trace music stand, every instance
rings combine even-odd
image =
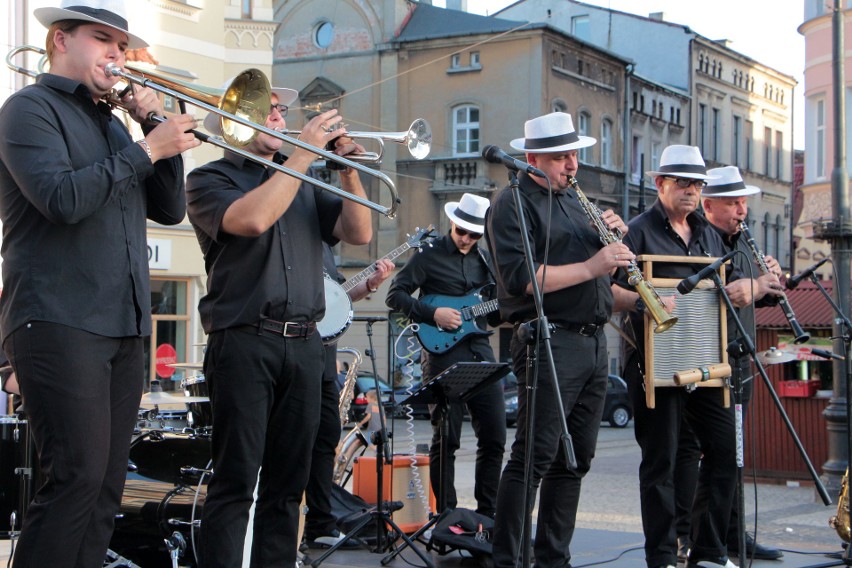
[[[508,374],[509,368],[508,363],[476,362],[460,362],[453,365],[423,385],[409,397],[399,403],[401,406],[416,403],[434,404],[438,406],[434,413],[438,418],[438,424],[440,435],[440,451],[439,478],[442,485],[444,480],[444,469],[446,462],[446,449],[444,441],[449,432],[446,420],[446,412],[451,401],[460,400],[465,402],[499,379]],[[446,512],[446,491],[440,486],[439,493],[438,514],[431,517],[429,521],[402,544],[393,550],[381,560],[381,564],[386,565],[428,530],[442,519]],[[432,567],[431,562],[427,562],[427,566]]]

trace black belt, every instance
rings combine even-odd
[[[273,320],[265,319],[260,321],[255,326],[245,326],[255,329],[258,335],[265,333],[287,338],[308,338],[316,332],[317,326],[315,322],[281,322]]]
[[[588,323],[553,323],[554,328],[575,332],[583,336],[590,337],[594,336],[603,329],[605,323],[600,324]]]

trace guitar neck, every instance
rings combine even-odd
[[[368,278],[377,271],[376,264],[374,263],[370,263],[372,264],[362,271],[348,279],[341,285],[344,291],[348,292],[354,288],[363,281]],[[409,243],[405,243],[391,251],[378,260],[387,259],[393,261],[412,247]]]
[[[483,302],[469,308],[472,317],[477,318],[486,315],[499,309],[499,303],[497,299]]]

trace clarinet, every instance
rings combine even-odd
[[[782,293],[779,304],[795,336],[794,343],[801,344],[809,341],[810,335],[802,329],[788,300],[786,294]],[[768,274],[769,270],[766,264],[764,254],[758,248],[753,238],[747,225],[744,221],[739,221],[739,228],[745,238],[755,260],[763,274]]]

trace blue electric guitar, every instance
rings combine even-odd
[[[435,325],[427,323],[419,323],[419,329],[416,333],[422,347],[432,354],[441,354],[450,350],[459,342],[469,336],[479,334],[489,335],[494,332],[481,327],[477,319],[499,309],[498,300],[483,301],[483,289],[487,287],[482,287],[464,296],[450,296],[434,294],[423,296],[420,301],[432,306],[453,308],[461,313],[462,323],[460,327],[452,330],[440,329]]]

